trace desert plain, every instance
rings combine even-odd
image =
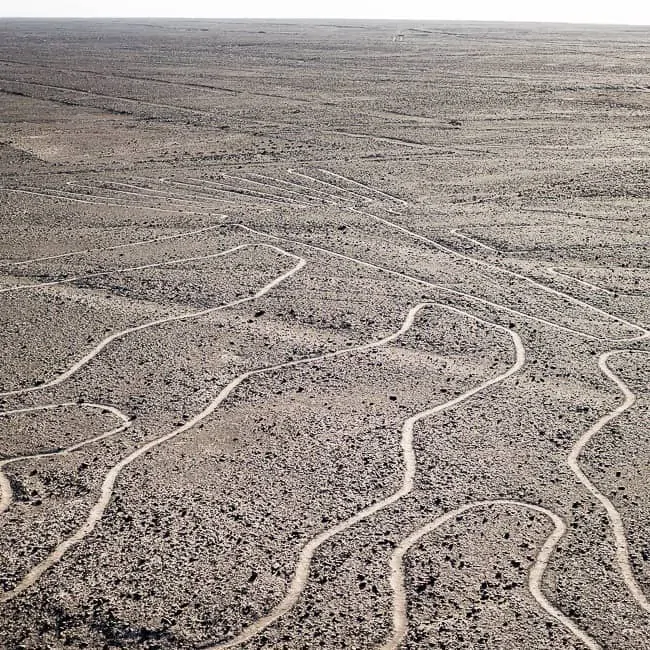
[[[252,21],[72,21],[0,20],[0,647],[10,649],[399,649],[650,649],[650,227],[650,86],[648,28],[517,24]]]

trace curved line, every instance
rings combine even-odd
[[[193,257],[172,259],[163,262],[159,262],[137,266],[120,268],[78,276],[59,279],[45,282],[30,284],[15,285],[5,288],[0,288],[0,293],[37,289],[67,283],[77,282],[83,280],[134,271],[143,270],[176,264],[181,264],[189,262],[217,258],[252,245],[250,244],[242,244],[220,252],[211,254]]]
[[[207,407],[183,425],[160,437],[152,440],[137,449],[113,466],[106,475],[102,484],[100,498],[91,510],[85,523],[72,535],[61,542],[48,557],[31,569],[23,579],[12,589],[0,594],[0,603],[8,602],[34,584],[44,573],[61,559],[68,549],[79,542],[92,532],[102,516],[111,499],[114,485],[122,469],[155,447],[191,428],[212,414],[237,386],[249,377],[286,367],[297,365],[304,361],[297,361],[246,372],[232,380]],[[292,276],[305,266],[305,260],[282,250],[282,254],[299,259],[298,263],[291,269],[271,281],[251,297],[235,301],[219,308],[220,309],[256,299],[263,296],[285,280]],[[317,358],[322,359],[337,356],[339,353],[330,353]],[[217,308],[206,310],[211,313]]]
[[[527,320],[538,322],[558,330],[563,331],[593,341],[622,342],[630,343],[640,341],[650,337],[650,331],[643,335],[630,338],[616,338],[600,337],[576,330],[553,322],[540,317],[530,315],[507,306],[487,300],[471,294],[452,289],[446,286],[429,282],[414,276],[362,260],[325,248],[298,240],[280,236],[237,223],[225,222],[255,234],[267,237],[278,241],[290,243],[321,252],[331,256],[349,261],[365,267],[384,272],[388,275],[403,278],[421,285],[463,298],[504,311]]]
[[[50,381],[36,386],[0,392],[0,397],[23,394],[42,390],[60,384],[77,372],[104,349],[108,345],[114,341],[130,334],[164,324],[173,322],[201,317],[217,311],[251,301],[264,295],[274,287],[290,276],[306,264],[305,260],[274,246],[267,244],[245,244],[222,252],[218,255],[225,255],[242,248],[259,246],[273,250],[284,256],[300,260],[297,266],[285,273],[252,296],[240,299],[221,305],[193,312],[162,318],[116,332],[105,338],[79,360],[62,373]]]
[[[413,448],[413,431],[416,423],[433,415],[449,410],[478,393],[506,379],[520,370],[525,362],[525,352],[523,344],[517,333],[504,327],[482,319],[456,308],[438,303],[421,303],[410,310],[402,327],[398,332],[375,344],[371,344],[363,347],[374,347],[395,339],[411,327],[418,312],[425,306],[432,305],[457,313],[509,335],[513,341],[515,352],[515,362],[509,369],[450,400],[420,412],[408,418],[403,424],[400,443],[404,461],[404,468],[401,487],[396,492],[361,510],[354,515],[325,530],[313,538],[301,549],[292,581],[283,600],[266,615],[249,625],[232,640],[211,646],[203,646],[213,650],[223,650],[237,646],[249,640],[262,631],[290,610],[296,603],[307,583],[312,559],[317,549],[329,539],[405,497],[412,491],[417,467],[415,452]]]
[[[0,460],[0,516],[7,510],[11,502],[13,494],[10,482],[2,470],[7,465],[24,460],[30,460],[60,455],[66,455],[83,447],[117,434],[130,427],[133,422],[116,408],[108,405],[85,402],[67,402],[58,404],[51,404],[5,411],[0,411],[0,417],[6,417],[12,415],[74,406],[84,408],[91,408],[109,412],[124,422],[121,426],[99,435],[79,442],[57,451],[16,456]]]
[[[221,228],[223,224],[219,224],[198,229],[199,230],[188,231],[177,234],[165,236],[110,246],[83,250],[73,251],[56,255],[34,258],[28,260],[12,261],[7,262],[3,261],[0,265],[7,266],[26,265],[35,262],[44,261],[85,254],[89,253],[106,251],[142,245],[186,237],[216,229]]]
[[[498,499],[475,502],[465,505],[444,514],[414,532],[400,543],[392,554],[390,562],[391,572],[390,581],[393,592],[393,632],[391,637],[379,647],[383,650],[396,650],[406,636],[408,627],[407,602],[403,564],[403,558],[410,548],[423,537],[459,515],[472,509],[486,506],[499,505],[513,506],[541,513],[551,519],[555,526],[555,530],[547,539],[537,556],[529,574],[529,590],[542,609],[559,622],[591,650],[600,650],[600,645],[590,636],[576,625],[572,620],[551,604],[543,594],[541,587],[543,576],[554,549],[566,531],[566,525],[558,515],[543,507],[523,502],[506,499]]]
[[[613,356],[633,351],[625,350],[613,350],[601,354],[598,361],[599,368],[607,378],[614,382],[624,396],[624,401],[612,411],[602,417],[579,438],[572,449],[567,459],[567,464],[579,480],[595,498],[599,501],[606,511],[609,521],[611,530],[615,538],[616,558],[622,577],[631,596],[644,611],[650,613],[650,603],[636,580],[634,576],[629,557],[629,550],[622,518],[612,503],[590,480],[581,469],[578,462],[579,456],[595,434],[633,405],[636,401],[636,396],[620,378],[607,366],[607,361]],[[635,350],[634,353],[650,354],[650,351]]]

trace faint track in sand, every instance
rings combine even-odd
[[[641,332],[641,338],[650,338],[650,330],[641,325],[629,321],[621,317],[613,315],[598,307],[540,282],[528,276],[481,259],[470,256],[409,229],[391,220],[354,208],[347,208],[351,212],[363,215],[407,235],[424,242],[443,252],[471,263],[510,276],[526,282],[545,292],[560,298],[580,307],[594,312],[613,320],[630,328]],[[339,187],[306,174],[298,174],[303,177],[312,179],[335,187]],[[346,179],[342,176],[335,175],[339,178]]]
[[[92,191],[103,190],[117,194],[121,194],[142,199],[165,201],[173,203],[180,203],[194,207],[206,207],[206,201],[202,201],[191,198],[184,198],[176,194],[167,193],[161,190],[150,190],[156,194],[143,192],[151,188],[117,182],[110,182],[110,184],[96,185],[89,185],[80,183],[76,181],[68,181],[66,184],[71,187],[75,187]],[[109,185],[131,188],[130,190],[124,189],[118,189]],[[98,198],[113,198],[95,194],[94,196]],[[139,204],[134,203],[129,207],[140,207]],[[223,202],[216,198],[212,199],[216,202]]]
[[[163,267],[172,265],[218,258],[231,253],[250,247],[252,244],[242,244],[226,250],[215,253],[199,256],[173,259],[162,262],[158,262],[132,267],[125,267],[99,272],[38,283],[13,285],[5,288],[0,288],[0,294],[10,292],[39,289],[66,283],[72,283],[84,280],[128,272],[144,270]]]
[[[480,297],[453,289],[446,286],[430,282],[414,276],[369,262],[326,248],[298,240],[276,235],[241,224],[229,222],[229,224],[243,229],[249,232],[281,242],[289,243],[320,252],[336,258],[346,260],[361,266],[379,271],[387,275],[404,279],[453,296],[457,296],[485,306],[505,312],[528,321],[537,322],[557,330],[565,332],[591,341],[605,341],[619,343],[629,343],[647,339],[650,335],[650,331],[639,336],[628,338],[613,338],[601,337],[558,324],[538,316],[534,316],[499,303],[496,303]]]
[[[390,200],[398,202],[405,206],[409,205],[408,201],[381,190],[379,190],[371,186],[338,174],[322,168],[318,168],[321,172],[349,183],[356,186],[363,188],[375,194]]]
[[[587,287],[593,291],[604,293],[611,296],[616,295],[616,292],[607,289],[587,281],[575,277],[571,275],[557,270],[555,267],[550,266],[545,269],[551,275],[564,278]],[[618,294],[622,296],[626,294]]]
[[[113,466],[106,475],[102,484],[100,498],[92,509],[86,521],[75,533],[58,544],[56,548],[41,562],[31,569],[23,579],[13,589],[0,593],[0,603],[8,602],[34,584],[49,569],[56,564],[71,547],[78,543],[94,530],[110,501],[116,480],[123,468],[127,466],[152,449],[188,430],[212,414],[237,386],[249,377],[276,369],[298,365],[298,361],[243,373],[229,383],[209,405],[183,425],[143,445]],[[252,296],[234,301],[222,306],[165,320],[164,323],[203,315],[258,299],[264,296],[277,286],[294,275],[306,265],[306,260],[276,247],[270,247],[283,255],[299,260],[297,264],[265,285]],[[125,331],[122,335],[145,328],[142,326]],[[146,327],[161,323],[157,321],[144,325]],[[110,342],[111,336],[103,342]],[[60,379],[59,383],[65,379]]]
[[[609,367],[607,362],[613,357],[623,354],[646,354],[650,355],[650,351],[634,350],[610,350],[600,355],[598,365],[603,374],[617,386],[624,396],[623,402],[611,412],[603,416],[578,439],[567,459],[568,466],[585,487],[600,503],[606,511],[612,533],[615,539],[616,553],[616,559],[621,575],[630,594],[639,606],[646,612],[650,614],[650,603],[635,578],[632,570],[624,524],[620,515],[612,503],[592,482],[581,469],[578,461],[581,454],[592,438],[611,422],[632,406],[636,401],[636,396],[628,387]]]
[[[101,201],[92,201],[85,198],[78,198],[90,195],[78,194],[58,190],[54,190],[62,193],[50,193],[36,189],[29,190],[3,187],[0,187],[0,191],[52,198],[93,205],[98,205],[106,207],[129,208],[134,206],[128,204],[112,203]],[[180,212],[185,215],[191,214],[194,215],[204,214],[204,212],[187,211],[180,208],[176,210],[158,207],[139,205],[137,209],[153,210],[168,213],[173,213],[177,214]],[[232,202],[223,200],[227,203],[234,203]]]
[[[490,245],[484,243],[474,238],[459,232],[459,230],[455,228],[450,230],[451,234],[459,238],[469,241],[475,245],[485,249],[491,252],[499,254],[503,254],[504,252]]]
[[[0,459],[0,515],[6,511],[11,502],[13,494],[10,483],[3,471],[6,466],[20,461],[41,459],[61,455],[67,455],[83,447],[116,435],[130,427],[132,422],[129,418],[114,407],[108,405],[85,402],[68,402],[57,404],[52,404],[4,411],[0,411],[0,417],[8,417],[19,414],[62,408],[72,407],[98,409],[104,412],[109,412],[124,423],[120,426],[104,433],[84,440],[56,451],[29,454]]]
[[[561,517],[546,508],[525,502],[506,499],[498,499],[470,503],[442,515],[415,531],[401,542],[392,554],[390,562],[390,582],[393,592],[393,631],[391,637],[381,645],[381,650],[396,650],[405,639],[408,629],[407,600],[403,562],[404,555],[426,535],[431,533],[463,513],[480,508],[494,506],[512,506],[543,514],[553,522],[555,528],[540,550],[530,571],[528,581],[529,591],[543,610],[562,625],[591,650],[600,650],[600,645],[590,636],[576,625],[572,620],[551,604],[542,591],[542,581],[552,553],[566,531],[566,525]]]
[[[105,338],[68,369],[50,381],[36,386],[0,392],[0,397],[24,394],[43,390],[62,383],[77,372],[96,356],[112,342],[133,333],[168,323],[198,318],[218,311],[251,301],[264,295],[275,286],[292,275],[306,264],[305,260],[282,249],[269,244],[244,244],[222,252],[215,256],[225,256],[235,251],[247,248],[261,247],[273,250],[283,256],[299,260],[298,264],[252,296],[236,300],[219,306],[158,319],[116,332]]]
[[[240,645],[251,639],[293,608],[308,582],[312,558],[319,547],[334,536],[342,533],[354,525],[368,518],[405,497],[412,491],[417,467],[415,452],[413,446],[414,425],[424,419],[451,409],[488,388],[502,382],[519,371],[524,365],[526,356],[523,344],[518,334],[510,329],[482,319],[454,307],[434,302],[425,302],[417,305],[410,310],[401,328],[393,334],[379,341],[355,348],[359,351],[380,346],[395,340],[408,331],[414,325],[416,315],[427,306],[434,306],[463,316],[508,335],[513,342],[515,353],[514,363],[507,370],[450,400],[422,411],[408,418],[403,424],[400,443],[403,455],[404,467],[401,488],[389,496],[361,510],[354,515],[312,538],[301,550],[292,581],[284,598],[271,612],[248,626],[236,637],[229,641],[204,647],[214,650],[222,650]]]
[[[166,184],[182,187],[187,187],[193,192],[195,196],[200,197],[198,196],[216,199],[235,205],[240,205],[237,201],[216,198],[214,193],[218,192],[233,195],[240,197],[273,203],[277,205],[291,205],[295,204],[301,207],[314,207],[309,204],[300,204],[286,200],[255,195],[250,191],[240,190],[237,188],[225,189],[206,185],[204,181],[198,183],[182,181],[166,178],[160,178],[159,182]]]
[[[280,184],[298,188],[302,190],[302,192],[296,192],[297,194],[311,198],[317,198],[312,195],[314,195],[327,197],[334,200],[334,204],[339,205],[339,201],[354,201],[350,199],[336,195],[314,188],[308,188],[303,184],[298,183],[258,173],[252,173],[249,175],[256,177],[265,179]],[[264,184],[270,187],[278,187],[269,183],[268,183]],[[304,191],[308,189],[308,194]]]
[[[188,177],[187,180],[201,185],[206,190],[210,191],[214,190],[232,193],[258,199],[281,203],[285,203],[305,207],[314,207],[310,204],[293,198],[280,196],[259,190],[254,190],[249,188],[233,186],[219,181]]]
[[[97,252],[110,251],[131,247],[183,238],[217,229],[222,228],[222,224],[209,226],[195,230],[143,240],[110,246],[94,248],[82,250],[72,251],[56,255],[33,258],[28,260],[12,261],[1,261],[0,266],[8,266],[27,265],[36,262],[51,260]]]

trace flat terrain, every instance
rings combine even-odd
[[[650,116],[649,29],[537,25],[140,21],[1,21],[0,31],[0,648],[292,649],[650,649]]]

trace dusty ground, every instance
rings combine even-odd
[[[650,649],[650,495],[648,486],[650,341],[649,185],[650,77],[647,66],[647,29],[459,24],[162,22],[0,22],[0,282],[2,357],[0,368],[0,648],[339,648]]]

